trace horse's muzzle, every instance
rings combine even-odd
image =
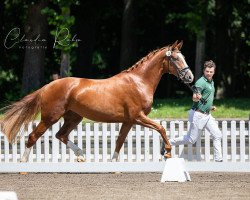
[[[191,71],[192,70],[188,70],[188,71],[183,78],[183,82],[186,83],[192,83],[194,79],[194,77]]]

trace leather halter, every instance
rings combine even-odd
[[[183,82],[184,81],[183,79],[186,75],[189,69],[189,67],[187,66],[182,69],[176,64],[176,62],[179,58],[178,54],[177,57],[177,58],[172,57],[171,54],[172,56],[172,51],[170,50],[169,49],[166,53],[166,58],[168,58],[168,72],[170,75],[170,71],[169,69],[170,63],[174,66],[177,72],[177,77],[179,81],[180,78]],[[180,53],[180,51],[177,51],[177,53]]]

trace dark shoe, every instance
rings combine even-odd
[[[161,151],[160,152],[163,157],[165,153],[165,144],[163,140],[161,146]]]
[[[160,150],[162,151],[160,152],[163,157],[165,153],[165,149],[164,148]]]
[[[223,160],[215,160],[215,162],[223,162]]]

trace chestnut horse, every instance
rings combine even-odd
[[[161,135],[165,144],[165,148],[166,152],[164,156],[167,158],[171,157],[171,146],[166,135],[165,129],[159,124],[147,117],[151,109],[154,94],[158,84],[163,74],[167,73],[175,75],[185,83],[191,83],[193,80],[193,75],[180,51],[182,43],[177,41],[173,44],[151,52],[130,68],[110,78],[99,80],[69,77],[56,80],[44,86],[38,90],[26,96],[19,101],[7,107],[2,122],[2,131],[7,137],[10,143],[14,143],[19,132],[21,134],[20,128],[25,124],[34,119],[37,113],[41,112],[41,121],[34,130],[30,133],[24,154],[21,159],[21,162],[27,162],[32,147],[40,137],[44,134],[47,129],[55,123],[62,117],[64,118],[64,123],[60,130],[56,133],[56,137],[74,151],[78,161],[84,161],[83,151],[71,141],[68,138],[70,133],[84,117],[95,121],[104,122],[117,122],[122,123],[112,160],[117,160],[121,148],[129,131],[133,124],[139,124],[157,130]]]

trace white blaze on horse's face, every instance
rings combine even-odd
[[[185,67],[188,66],[183,55],[182,56],[181,52],[178,52],[177,55],[181,61],[184,65]]]
[[[179,76],[183,81],[185,83],[189,83],[193,82],[194,77],[192,72],[189,68],[185,60],[185,58],[181,53],[179,50],[176,54],[177,56],[177,58],[176,58]]]

